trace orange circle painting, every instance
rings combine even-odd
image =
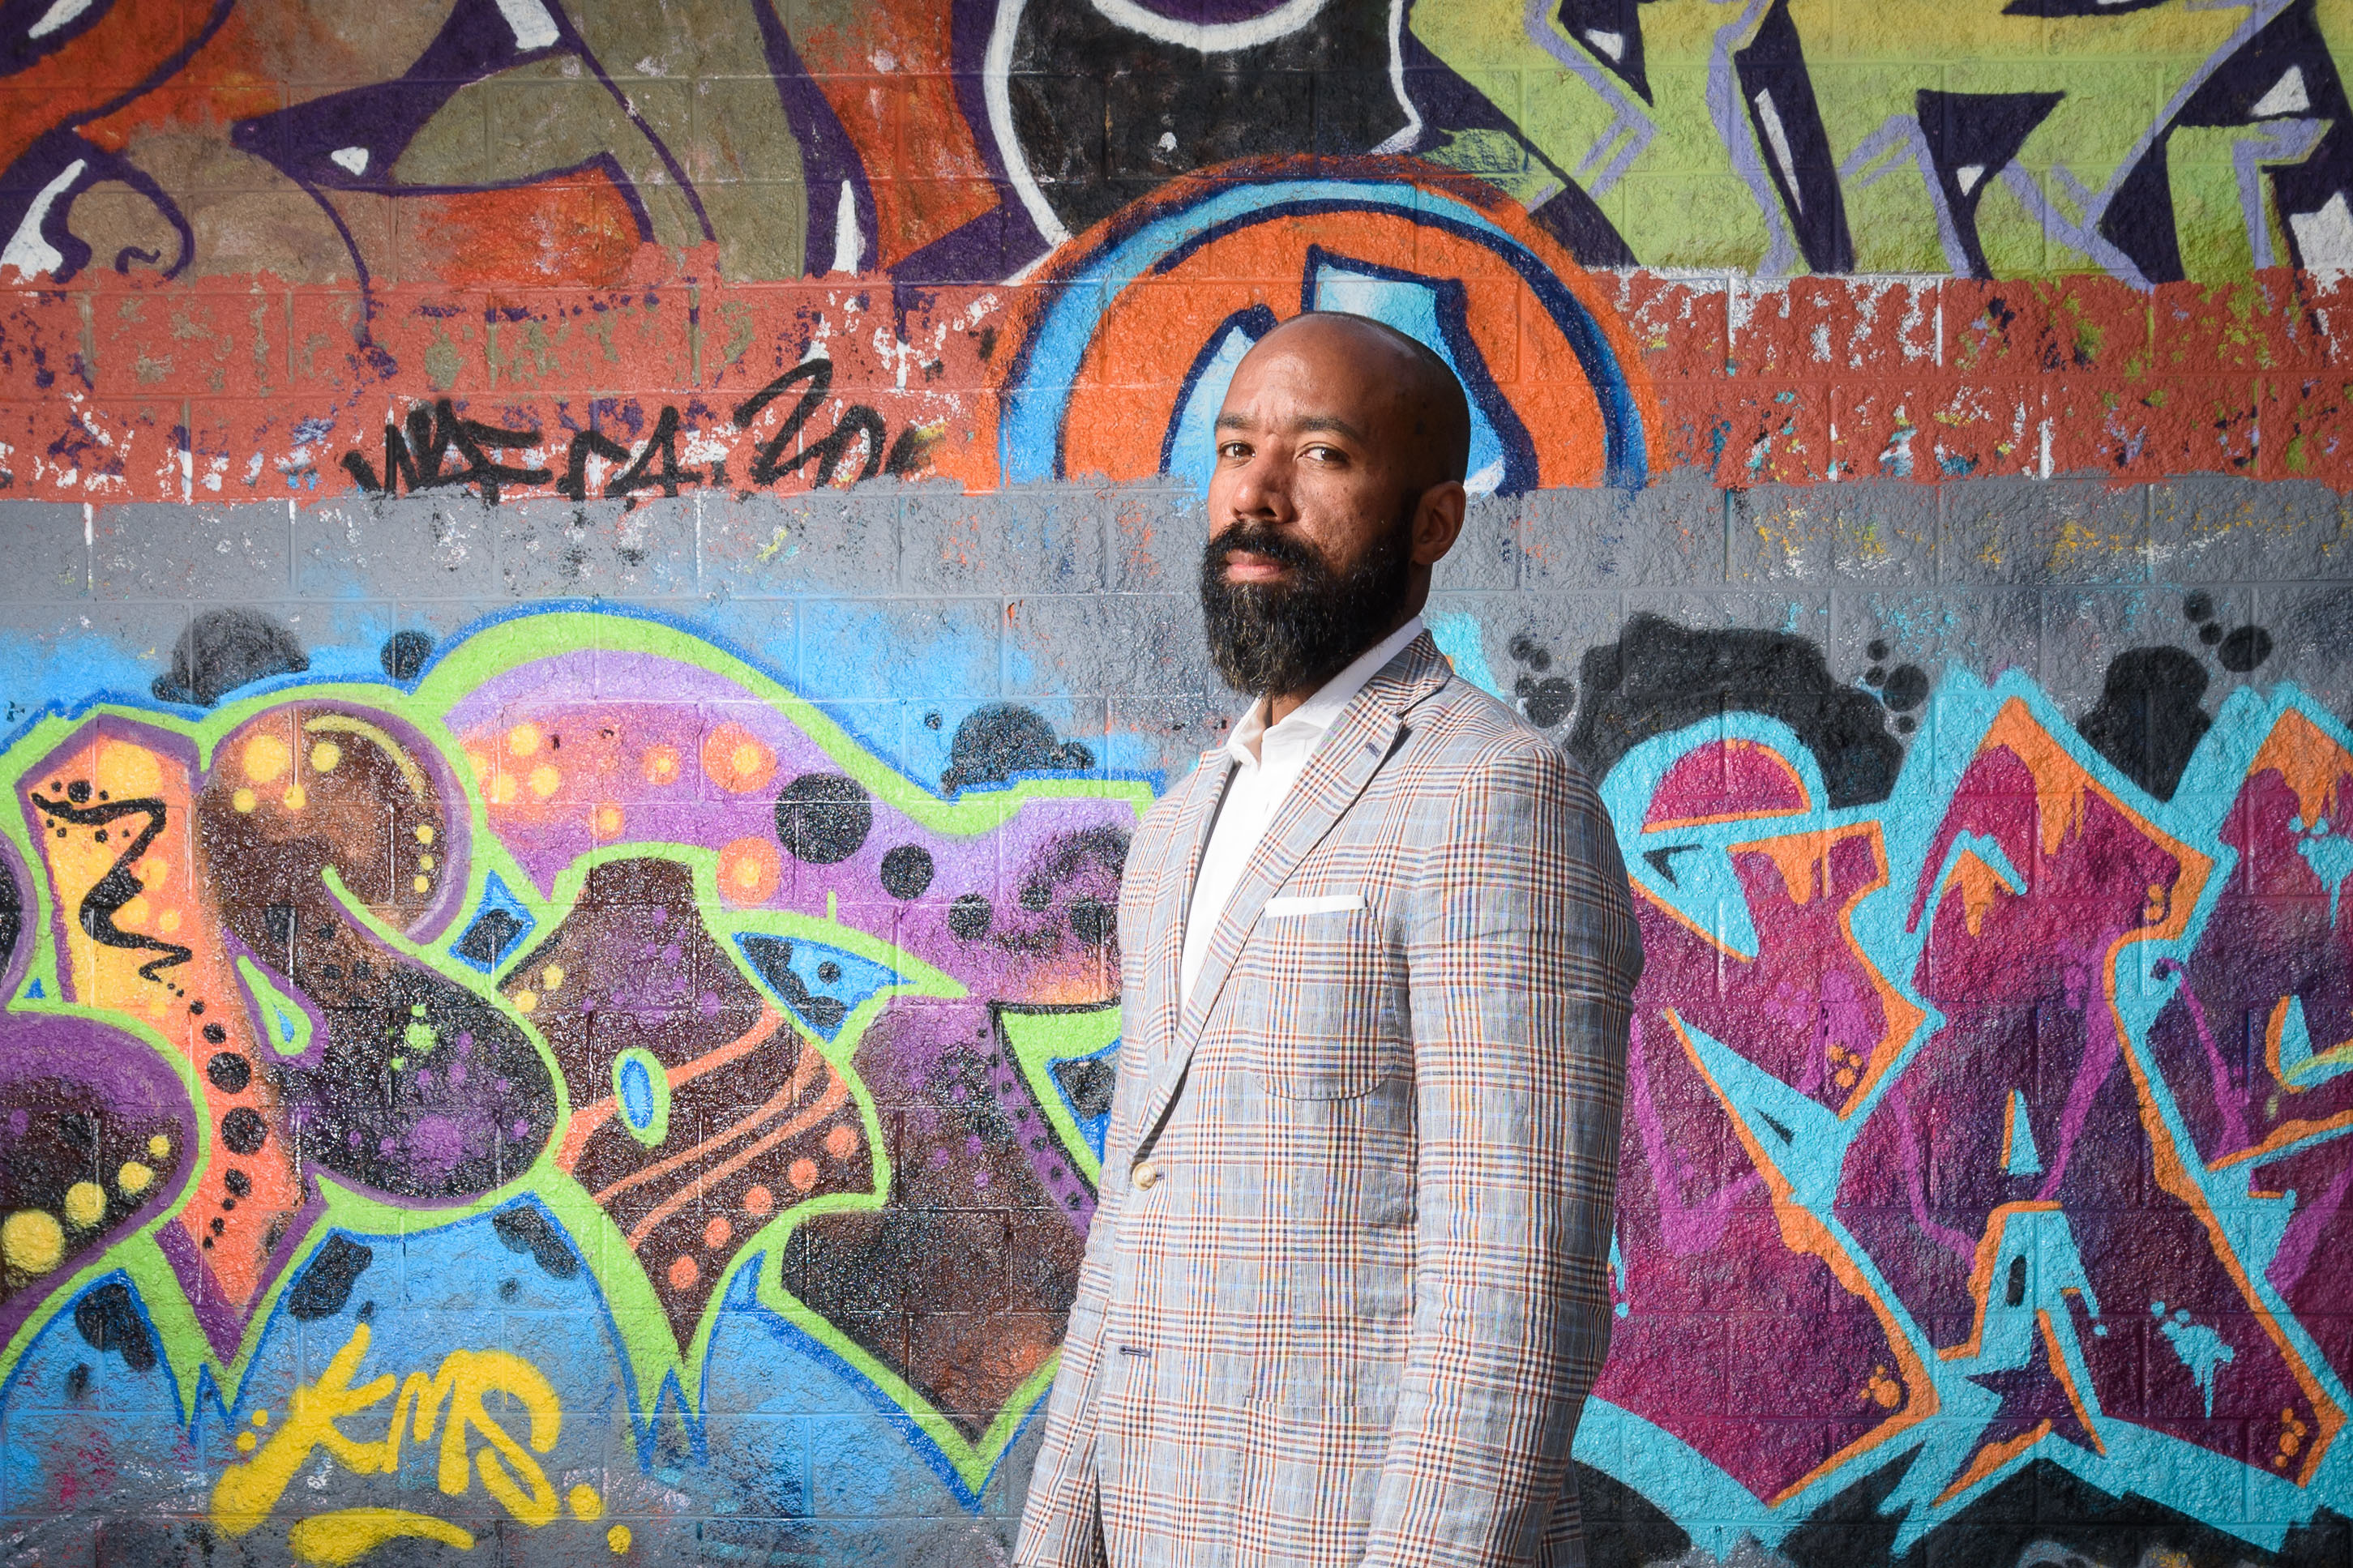
[[[1548,238],[1492,193],[1421,174],[1413,184],[1382,160],[1316,165],[1314,177],[1250,177],[1244,167],[1182,182],[1091,233],[1045,280],[1004,384],[998,458],[1006,483],[1102,473],[1116,480],[1163,473],[1205,486],[1213,453],[1212,426],[1232,372],[1247,350],[1282,321],[1307,310],[1345,310],[1377,318],[1430,345],[1457,372],[1470,396],[1474,419],[1469,489],[1501,495],[1560,485],[1641,487],[1649,474],[1646,428],[1655,423],[1647,392],[1631,382],[1632,348],[1596,283]]]

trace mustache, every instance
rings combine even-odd
[[[1249,552],[1265,557],[1278,564],[1304,573],[1314,573],[1327,569],[1327,563],[1309,545],[1270,526],[1244,523],[1236,525],[1212,540],[1206,552],[1208,566],[1213,571],[1222,569],[1234,552]]]

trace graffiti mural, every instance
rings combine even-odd
[[[927,784],[748,660],[669,621],[551,608],[491,621],[446,646],[389,647],[375,684],[263,670],[195,718],[105,700],[33,720],[6,752],[6,1208],[0,1451],[25,1541],[67,1541],[90,1473],[176,1474],[145,1550],[254,1537],[307,1562],[357,1562],[390,1542],[626,1553],[729,1518],[744,1547],[814,1540],[819,1450],[926,1476],[949,1506],[986,1517],[1041,1402],[1092,1206],[1118,1037],[1114,909],[1128,833],[1153,792],[1021,707],[974,709]],[[2142,1500],[2203,1540],[2291,1560],[2342,1508],[2348,1360],[2328,1248],[2353,1173],[2353,953],[2341,934],[2353,731],[2291,684],[2235,689],[2209,713],[2200,659],[2164,647],[2119,654],[2104,700],[2072,722],[2031,679],[1881,667],[1842,684],[1803,637],[1636,619],[1516,699],[1604,781],[1644,923],[1614,1270],[1617,1334],[1577,1450],[1604,1561],[1633,1563],[1741,1537],[1793,1563],[1845,1562],[1824,1521],[1866,1521],[1886,1559],[1959,1538],[1998,1544],[2018,1486]],[[772,1411],[837,1410],[777,1447]],[[2160,665],[2182,700],[2124,708]],[[1522,637],[1512,658],[1542,675],[1553,654]],[[2200,594],[2185,626],[2222,625]]]
[[[1848,17],[1827,0],[1234,5],[1200,12],[1129,0],[995,0],[866,6],[704,0],[652,13],[556,0],[443,0],[401,17],[255,0],[183,7],[83,0],[30,18],[0,64],[26,109],[1,149],[0,423],[0,495],[102,505],[466,489],[489,500],[820,487],[938,475],[983,490],[1047,474],[1189,479],[1185,406],[1127,407],[1144,384],[1206,397],[1266,322],[1318,304],[1368,310],[1430,339],[1478,392],[1482,487],[1506,494],[1558,482],[1631,485],[1694,462],[1730,484],[1880,475],[2241,472],[2353,479],[2353,447],[2325,363],[2353,245],[2353,163],[2341,0],[1982,4],[1962,26],[1933,5]]]
[[[1429,343],[1471,395],[1471,526],[1430,616],[1447,656],[1577,757],[1609,799],[1644,921],[1614,1266],[1618,1337],[1577,1449],[1597,1565],[2343,1563],[2353,1539],[2345,1426],[2353,1334],[2333,1260],[2353,1186],[2353,953],[2345,947],[2353,450],[2339,343],[2353,288],[2353,2],[2206,0],[24,0],[0,14],[0,1562],[997,1562],[1008,1542],[1094,1203],[1120,1043],[1116,906],[1129,833],[1229,718],[1188,627],[1208,425],[1240,356],[1302,310],[1359,310]]]
[[[2342,134],[2344,18],[2322,0],[1982,5],[1962,28],[1934,9],[1903,5],[1841,29],[1828,1],[1567,0],[1562,5],[1305,4],[1184,9],[1031,0],[788,10],[756,0],[709,0],[649,16],[554,0],[456,0],[402,18],[231,1],[153,14],[129,0],[102,0],[19,31],[7,67],[47,113],[20,122],[7,155],[7,261],[64,281],[84,268],[396,280],[618,284],[642,247],[712,248],[722,275],[742,279],[878,271],[913,284],[1001,280],[1172,177],[1238,160],[1294,154],[1407,154],[1493,184],[1585,266],[1735,266],[1773,272],[1947,271],[1983,277],[2093,269],[2144,283],[2353,261],[2353,145]],[[1854,61],[1917,63],[1858,73]]]
[[[2331,1010],[2346,957],[2334,922],[2336,793],[2353,773],[2345,727],[2288,689],[2233,697],[2168,799],[2138,790],[2026,683],[1952,679],[1936,696],[1936,742],[1915,748],[1886,801],[1837,810],[1814,747],[1763,714],[1680,729],[1631,748],[1605,784],[1641,899],[1647,970],[1631,1067],[1618,1339],[1598,1393],[1629,1456],[1625,1479],[1695,1513],[1738,1518],[1768,1545],[1866,1475],[1900,1472],[1882,1500],[1899,1553],[2032,1461],[2197,1516],[2219,1489],[2249,1496],[2247,1543],[2274,1552],[2335,1492],[2345,1372],[2323,1340],[2334,1324],[2296,1310],[2327,1205],[2343,1186],[2345,1117],[2299,1098],[2321,1090],[2305,997]],[[1678,1353],[1679,1329],[1733,1268],[1767,1317],[1704,1363]],[[2248,904],[2316,911],[2295,929],[2249,930]],[[2267,1058],[2248,1044],[2290,1031],[2294,1041]]]
[[[9,1127],[5,1312],[13,1352],[97,1320],[174,1384],[180,1424],[237,1407],[275,1321],[334,1321],[401,1236],[487,1215],[497,1246],[595,1288],[601,1311],[577,1330],[609,1341],[630,1417],[648,1427],[665,1396],[702,1409],[711,1337],[728,1303],[791,1324],[870,1391],[951,1484],[975,1496],[1049,1380],[1100,1156],[1100,1061],[1117,1038],[1113,905],[1143,787],[1096,777],[1084,750],[940,797],[883,765],[835,722],[711,645],[657,623],[547,614],[484,630],[401,688],[299,687],[229,704],[193,725],[109,707],[37,723],[12,752]],[[231,1535],[258,1527],[319,1445],[356,1476],[400,1469],[404,1421],[422,1443],[444,1419],[442,1490],[464,1494],[469,1421],[504,1459],[478,1465],[491,1495],[534,1527],[559,1513],[543,1470],[478,1404],[491,1390],[522,1401],[533,1451],[546,1453],[561,1423],[545,1377],[505,1351],[457,1351],[394,1401],[379,1454],[337,1425],[386,1400],[364,1312],[282,1426],[219,1478],[210,1517]],[[948,1256],[1006,1282],[930,1306],[890,1295]],[[310,1537],[448,1533],[457,1527],[368,1518],[304,1522]]]

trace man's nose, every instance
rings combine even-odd
[[[1289,477],[1288,466],[1276,452],[1260,451],[1234,473],[1229,505],[1235,515],[1281,520],[1290,516]]]

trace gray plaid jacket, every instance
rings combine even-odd
[[[1572,761],[1498,703],[1458,679],[1426,635],[1383,668],[1345,710],[1284,802],[1234,892],[1188,1006],[1178,996],[1185,907],[1230,764],[1219,751],[1154,805],[1133,843],[1120,911],[1124,1006],[1122,1059],[1100,1194],[1016,1552],[1020,1568],[1488,1567],[1583,1561],[1570,1437],[1609,1338],[1609,1258],[1629,999],[1642,961],[1625,876],[1605,808]]]

